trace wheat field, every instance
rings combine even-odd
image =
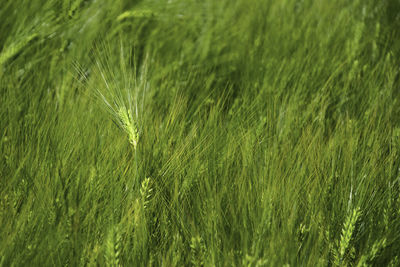
[[[0,10],[0,266],[361,266],[400,266],[400,2],[396,0],[318,0],[114,0],[1,0]]]

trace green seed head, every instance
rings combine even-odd
[[[135,150],[137,145],[138,139],[138,133],[137,129],[136,124],[130,111],[131,110],[126,109],[126,107],[121,107],[118,112],[118,116],[122,127],[128,135],[129,141],[133,146]]]

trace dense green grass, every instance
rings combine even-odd
[[[179,0],[105,1],[69,0],[61,1],[1,0],[0,10],[0,266],[349,266],[400,266],[400,2],[396,0],[377,1],[321,0]]]

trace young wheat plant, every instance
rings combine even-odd
[[[139,140],[139,114],[143,113],[145,99],[147,87],[147,56],[139,69],[139,75],[136,74],[136,67],[128,67],[127,61],[131,60],[132,54],[126,56],[121,44],[120,58],[119,63],[120,73],[118,76],[115,69],[111,67],[107,57],[99,58],[96,62],[96,67],[94,71],[94,77],[95,97],[100,101],[103,106],[111,115],[115,124],[127,134],[129,142],[136,151]],[[111,54],[111,51],[107,51],[105,46],[106,54]]]

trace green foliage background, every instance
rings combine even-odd
[[[400,73],[400,1],[298,0],[144,0],[140,1],[72,0],[59,1],[1,0],[0,12],[0,266],[360,266],[400,266]],[[120,107],[130,111],[129,118],[138,129],[137,147],[132,146],[132,135],[117,115]]]

